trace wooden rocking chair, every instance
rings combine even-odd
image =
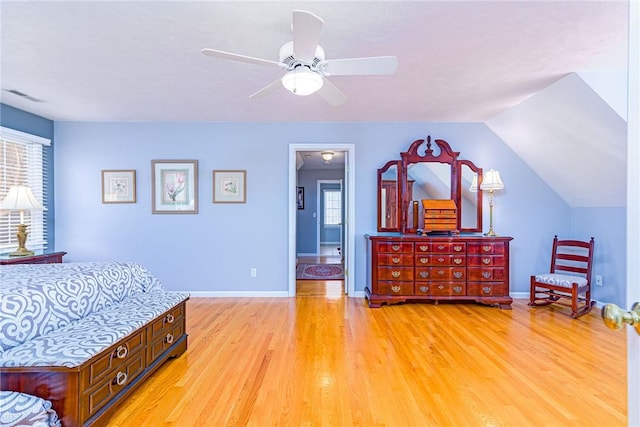
[[[591,281],[594,245],[594,240],[592,236],[589,242],[574,240],[560,240],[555,236],[553,242],[550,273],[532,275],[530,281],[530,299],[529,306],[543,306],[555,303],[571,308],[571,318],[577,318],[588,313],[596,302],[591,300]]]

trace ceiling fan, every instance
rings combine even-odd
[[[203,54],[214,57],[281,68],[287,71],[284,76],[254,93],[250,97],[262,96],[282,86],[294,94],[303,96],[316,93],[332,106],[337,106],[346,102],[346,95],[328,80],[327,76],[344,75],[377,75],[394,74],[399,62],[395,56],[386,56],[339,59],[325,59],[324,49],[319,44],[320,34],[324,23],[322,19],[310,12],[295,9],[292,13],[292,41],[284,44],[279,50],[279,61],[256,58],[218,50],[205,48],[201,50]]]

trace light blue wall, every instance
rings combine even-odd
[[[55,249],[55,227],[54,229],[55,218],[54,214],[55,210],[54,199],[55,201],[54,168],[54,158],[53,154],[54,144],[54,122],[45,118],[8,106],[4,104],[0,104],[0,125],[4,127],[49,139],[52,144],[48,147],[44,147],[46,166],[48,173],[45,178],[48,183],[48,198],[46,206],[47,209],[44,214],[47,227],[46,231],[48,239],[48,249]]]
[[[456,123],[91,123],[57,122],[55,128],[57,247],[69,252],[68,261],[114,259],[138,261],[148,266],[169,288],[193,291],[282,292],[287,291],[288,209],[288,146],[292,143],[355,143],[355,231],[356,235],[355,278],[357,291],[362,291],[365,283],[364,234],[376,230],[376,170],[389,160],[396,158],[415,140],[430,136],[447,140],[455,150],[481,167],[499,169],[506,187],[495,198],[494,227],[498,234],[514,236],[511,246],[511,291],[528,294],[529,275],[548,268],[549,243],[553,235],[572,232],[572,210],[484,124]],[[151,215],[151,159],[199,159],[199,215]],[[138,204],[101,205],[100,169],[137,169]],[[230,205],[212,204],[212,169],[247,169],[247,203]],[[485,199],[484,224],[488,228],[488,204]],[[249,270],[257,267],[257,277],[250,279]]]
[[[317,206],[317,180],[337,180],[344,179],[344,169],[327,169],[321,170],[313,169],[307,170],[303,169],[298,171],[298,186],[304,187],[305,191],[305,209],[297,211],[297,220],[296,225],[297,233],[296,237],[297,253],[302,254],[317,254],[317,224],[319,213],[319,209]]]

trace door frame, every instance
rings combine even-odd
[[[288,227],[288,294],[290,298],[296,296],[296,259],[297,255],[296,246],[296,233],[297,211],[296,199],[297,193],[297,152],[302,151],[340,151],[345,152],[345,170],[344,183],[347,196],[345,203],[344,222],[343,226],[346,234],[346,247],[343,251],[345,272],[345,286],[347,296],[355,296],[355,278],[354,274],[355,256],[354,252],[355,244],[355,144],[351,143],[291,143],[289,147],[289,187],[288,210],[289,214]]]

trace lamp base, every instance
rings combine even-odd
[[[15,251],[8,254],[8,256],[12,257],[16,257],[29,256],[35,255],[35,252],[27,249],[23,247],[24,248],[19,248]]]
[[[484,233],[485,236],[490,237],[497,237],[497,235],[493,229],[492,228],[486,233]]]

